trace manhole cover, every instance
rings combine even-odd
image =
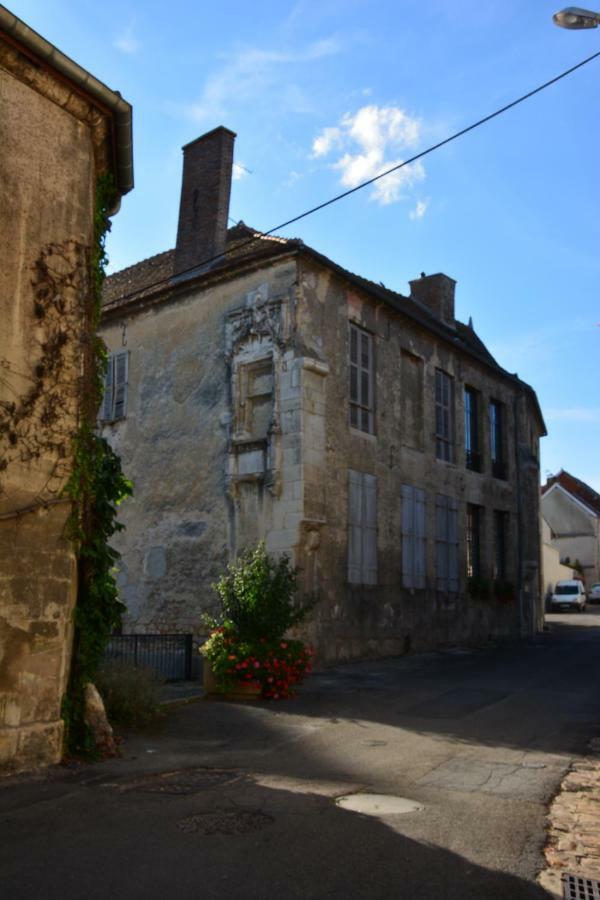
[[[114,785],[122,792],[137,792],[167,794],[189,794],[230,782],[239,777],[239,773],[233,771],[202,768],[194,768],[152,774],[143,776],[125,784]]]
[[[358,793],[337,798],[335,803],[344,809],[368,815],[384,817],[390,815],[406,814],[424,809],[423,805],[415,801],[397,796],[377,794]]]
[[[563,881],[563,897],[567,900],[600,900],[600,883],[599,881],[579,876],[564,873],[562,877]]]
[[[226,811],[218,810],[189,816],[178,821],[178,828],[185,833],[198,833],[206,835],[219,834],[228,835],[245,834],[261,830],[269,826],[274,820],[269,816],[259,811]]]

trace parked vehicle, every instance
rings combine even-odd
[[[561,580],[557,582],[553,593],[550,599],[550,610],[554,610],[558,609],[569,610],[577,609],[581,612],[586,608],[586,595],[583,583],[579,580],[574,579],[572,580]]]
[[[591,587],[588,595],[588,599],[590,603],[600,603],[600,582],[591,585]]]

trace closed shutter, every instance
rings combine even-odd
[[[452,592],[458,592],[459,586],[458,545],[458,504],[456,499],[452,498],[448,498],[448,590]]]
[[[101,419],[104,421],[111,421],[113,417],[113,395],[114,373],[114,355],[109,355],[107,362],[104,384],[104,393],[101,411]]]
[[[377,481],[376,476],[349,470],[348,491],[348,582],[354,584],[377,584]]]
[[[412,486],[406,485],[402,485],[401,491],[402,501],[402,580],[404,586],[410,588],[414,587],[414,571],[415,545],[413,525],[414,515],[414,490]]]
[[[426,562],[426,516],[425,493],[422,489],[414,488],[414,531],[415,535],[414,554],[414,586],[417,588],[425,588]]]
[[[114,355],[114,413],[113,418],[118,419],[126,416],[128,373],[128,351],[124,351]]]
[[[364,584],[377,585],[377,480],[375,476],[363,473],[363,532],[362,579]]]
[[[362,474],[349,469],[348,475],[348,581],[352,584],[361,584],[362,560],[362,530],[361,526],[362,516]]]
[[[443,495],[436,495],[436,589],[444,593],[448,588],[448,569],[447,514],[447,497]]]

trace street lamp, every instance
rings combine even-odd
[[[600,13],[576,7],[567,7],[553,15],[553,21],[559,26],[568,29],[580,29],[595,28],[600,25]]]

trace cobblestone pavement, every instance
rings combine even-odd
[[[542,871],[539,878],[540,884],[548,891],[558,897],[563,897],[561,881],[562,874],[566,873],[600,881],[600,738],[594,738],[590,743],[591,754],[574,763],[562,783],[559,791],[551,805],[548,818],[548,839],[544,853],[548,867]]]

